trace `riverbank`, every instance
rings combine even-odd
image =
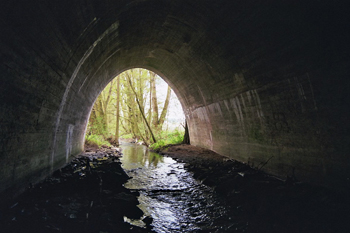
[[[217,193],[226,199],[230,209],[229,218],[232,218],[232,230],[240,232],[308,232],[350,232],[350,225],[348,220],[350,219],[350,202],[347,195],[337,193],[327,189],[299,182],[293,176],[285,180],[278,179],[263,172],[258,169],[254,169],[247,165],[227,158],[212,151],[189,145],[175,145],[167,148],[160,152],[164,156],[168,156],[178,161],[186,164],[185,168],[193,173],[194,177],[202,182],[202,183],[214,188]]]
[[[63,168],[55,171],[53,175],[36,185],[28,188],[25,192],[10,205],[8,209],[2,211],[0,217],[0,232],[13,233],[33,232],[38,233],[65,232],[83,233],[120,232],[149,232],[148,230],[134,226],[124,222],[124,216],[133,219],[138,219],[143,216],[143,212],[137,207],[139,203],[137,198],[140,193],[125,188],[123,184],[129,180],[128,176],[121,167],[119,158],[121,154],[118,149],[104,148],[99,149],[93,148],[87,148],[85,152],[73,160]]]

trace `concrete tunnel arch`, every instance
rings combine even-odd
[[[284,177],[294,174],[302,180],[327,186],[349,188],[349,126],[347,109],[349,105],[348,83],[349,65],[349,33],[346,29],[349,15],[343,2],[331,3],[326,1],[306,2],[269,1],[265,3],[242,1],[164,1],[160,0],[128,1],[78,1],[42,2],[14,1],[2,1],[0,26],[1,82],[1,121],[0,192],[5,198],[18,193],[30,183],[35,183],[66,163],[68,154],[78,154],[82,149],[83,137],[91,106],[98,94],[113,76],[129,68],[138,67],[149,69],[165,77],[180,99],[189,124],[191,141],[193,145],[211,149],[221,154],[256,166],[269,160],[264,167],[265,171]]]

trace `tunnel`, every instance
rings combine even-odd
[[[349,105],[350,44],[349,17],[345,1],[257,1],[225,0],[221,1],[183,0],[114,0],[41,1],[5,0],[0,3],[1,14],[0,68],[1,80],[0,91],[1,114],[0,194],[3,203],[20,193],[27,187],[50,175],[53,171],[62,167],[84,149],[84,136],[91,109],[98,95],[113,78],[124,71],[133,68],[144,68],[156,72],[169,84],[179,98],[189,126],[189,132],[192,145],[212,150],[222,155],[255,166],[263,164],[264,171],[282,178],[292,175],[303,181],[337,189],[346,189],[350,188],[349,125],[348,111]]]

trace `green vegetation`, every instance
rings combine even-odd
[[[86,143],[99,146],[104,145],[119,145],[119,134],[123,138],[131,138],[137,141],[142,141],[147,146],[152,145],[152,148],[158,148],[167,144],[176,144],[183,142],[183,130],[180,124],[184,122],[174,121],[174,117],[168,121],[170,100],[177,101],[176,97],[172,97],[172,89],[166,84],[162,84],[162,86],[158,86],[162,79],[151,71],[143,69],[132,69],[122,73],[109,83],[97,98],[92,110],[87,129]],[[159,94],[160,90],[164,91],[162,95]]]
[[[184,138],[184,132],[180,132],[179,130],[174,130],[176,131],[168,132],[164,132],[166,131],[161,132],[161,134],[157,136],[158,139],[156,143],[151,144],[150,148],[153,150],[157,151],[166,146],[166,145],[175,144],[179,144],[183,142]]]
[[[102,135],[86,135],[85,138],[85,143],[88,145],[93,146],[97,146],[99,147],[103,145],[110,146],[112,145],[107,141],[106,141]]]
[[[133,137],[133,136],[130,132],[129,134],[121,135],[121,138],[126,139],[132,139]]]

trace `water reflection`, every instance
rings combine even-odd
[[[123,164],[123,168],[127,170],[129,170],[141,167],[147,167],[145,166],[152,167],[157,167],[158,163],[158,162],[162,162],[164,161],[164,157],[156,153],[154,153],[150,151],[144,146],[137,145],[132,143],[126,143],[121,146],[123,150],[123,154],[127,156],[122,157]]]
[[[124,186],[130,189],[135,189],[141,192],[139,199],[140,203],[139,207],[143,210],[146,216],[151,216],[154,220],[152,224],[154,232],[196,232],[202,230],[211,231],[223,228],[217,223],[218,219],[226,213],[225,206],[215,195],[212,189],[195,180],[192,175],[184,169],[184,164],[179,163],[172,159],[167,157],[163,157],[155,153],[148,151],[146,147],[129,143],[121,144],[123,155],[122,161],[123,167],[131,178]]]

